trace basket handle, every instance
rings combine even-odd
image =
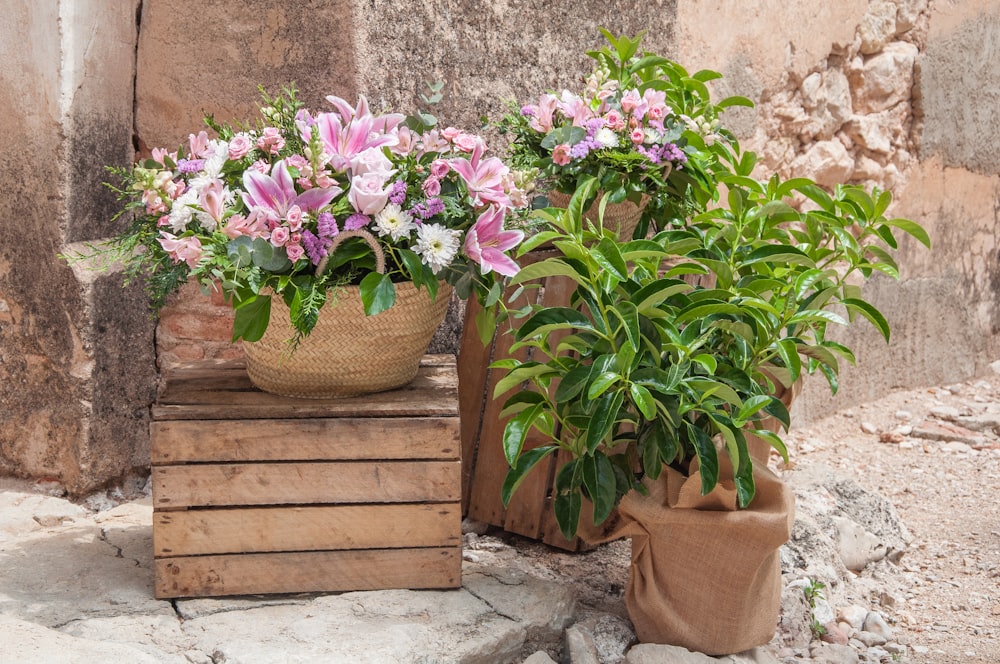
[[[385,274],[385,257],[384,252],[373,235],[369,232],[361,229],[342,231],[335,236],[331,244],[327,249],[327,255],[322,258],[314,274],[318,277],[322,275],[326,268],[330,257],[344,240],[354,237],[358,237],[365,241],[372,250],[376,261],[376,271],[381,274]]]

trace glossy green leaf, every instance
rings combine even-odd
[[[605,236],[591,252],[592,257],[599,266],[620,281],[624,281],[628,279],[628,271],[626,263],[619,250],[617,243],[606,237]]]
[[[585,442],[588,452],[592,454],[611,431],[624,399],[624,393],[617,390],[613,392],[603,394],[594,404],[594,409],[587,428]]]
[[[615,372],[604,372],[600,374],[590,383],[587,394],[588,399],[592,400],[596,399],[603,394],[614,384],[620,380],[620,375]]]
[[[794,341],[790,339],[784,339],[777,341],[774,345],[775,349],[785,366],[789,370],[792,381],[798,380],[801,370],[801,361]]]
[[[878,309],[866,301],[858,298],[846,298],[841,303],[849,309],[847,310],[859,313],[872,323],[883,336],[888,344],[890,337],[890,327],[888,322]]]
[[[583,457],[582,463],[583,471],[583,480],[594,509],[593,518],[595,524],[600,524],[609,516],[616,503],[616,493],[617,485],[612,465],[606,455],[600,453]]]
[[[504,507],[508,506],[514,493],[526,477],[528,472],[536,466],[541,461],[558,449],[558,445],[549,445],[533,448],[524,452],[517,460],[516,464],[509,469],[501,488],[501,497]]]
[[[931,248],[931,240],[925,229],[920,225],[910,220],[898,218],[884,221],[886,225],[892,226],[902,230],[916,239],[922,244],[929,249]]]
[[[718,484],[719,472],[718,457],[714,443],[708,433],[699,427],[693,425],[686,421],[684,425],[689,441],[694,448],[699,464],[698,468],[701,476],[701,494],[706,495]]]
[[[269,323],[271,306],[271,297],[266,295],[257,295],[243,301],[235,310],[232,340],[234,342],[241,339],[248,342],[260,341]]]
[[[561,493],[555,496],[553,507],[557,523],[560,529],[561,534],[568,540],[572,540],[575,536],[579,521],[582,505],[582,497],[579,492],[572,492],[563,494]]]
[[[525,265],[511,280],[510,284],[519,284],[538,279],[555,276],[565,276],[579,283],[584,283],[586,275],[582,276],[573,266],[563,260],[554,258]]]
[[[550,307],[538,311],[521,324],[515,333],[515,338],[521,340],[534,335],[541,335],[559,329],[571,329],[596,330],[588,317],[576,309],[565,307]]]
[[[536,418],[541,414],[544,404],[535,404],[535,405],[519,413],[508,421],[504,429],[503,442],[504,455],[510,467],[516,466],[528,433],[532,427]]]
[[[389,275],[371,272],[362,279],[359,290],[366,315],[371,316],[381,313],[395,304],[396,295],[394,286]]]
[[[648,420],[653,420],[656,416],[656,406],[654,398],[648,389],[642,385],[637,383],[630,383],[629,388],[630,396],[642,415]]]
[[[590,376],[591,366],[581,364],[572,369],[562,377],[556,390],[554,397],[555,403],[564,403],[577,396],[587,384]]]

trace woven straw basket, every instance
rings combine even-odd
[[[373,316],[365,316],[359,286],[346,286],[331,291],[331,300],[322,309],[316,326],[293,351],[288,342],[296,334],[289,317],[289,309],[280,296],[272,297],[270,322],[264,335],[258,342],[244,344],[248,374],[252,383],[266,392],[292,397],[321,398],[353,396],[399,388],[416,377],[420,361],[433,335],[446,315],[452,288],[444,282],[440,283],[436,298],[432,301],[426,289],[418,290],[412,282],[395,283],[396,301],[393,307]]]
[[[642,214],[644,208],[649,199],[644,195],[640,205],[628,200],[618,203],[608,203],[605,208],[603,222],[604,227],[616,231],[620,242],[631,240]],[[571,196],[558,191],[552,190],[546,194],[552,206],[562,208],[568,207]],[[599,192],[595,201],[584,213],[584,218],[595,225],[599,225],[599,215],[600,201],[603,196],[603,192]]]

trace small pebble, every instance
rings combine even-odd
[[[869,434],[873,434],[877,433],[878,429],[872,423],[868,422],[863,422],[861,425],[861,430],[865,433]]]

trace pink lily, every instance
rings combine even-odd
[[[510,201],[503,189],[503,178],[510,170],[500,159],[493,157],[481,161],[482,155],[485,149],[483,142],[479,141],[474,148],[470,158],[455,158],[448,161],[449,165],[465,182],[476,206],[486,203],[495,203],[509,207]]]
[[[170,233],[161,230],[158,241],[162,247],[170,256],[174,261],[178,262],[185,261],[192,270],[197,267],[203,253],[203,249],[200,240],[196,237],[192,236],[180,238]]]
[[[466,235],[463,251],[469,258],[480,264],[482,275],[493,271],[506,276],[515,276],[521,268],[513,259],[502,253],[518,245],[524,237],[524,232],[517,230],[503,230],[503,222],[505,214],[505,208],[492,204],[478,219]]]
[[[354,119],[369,116],[374,118],[372,127],[374,131],[384,134],[394,133],[399,124],[406,118],[404,114],[392,113],[379,116],[371,116],[366,98],[362,94],[356,107],[352,108],[347,101],[334,95],[326,96],[327,101],[336,106],[343,121],[349,123]]]
[[[310,189],[300,194],[296,192],[294,182],[288,171],[285,160],[280,160],[274,166],[270,175],[262,174],[250,169],[246,170],[243,178],[244,190],[241,195],[249,209],[261,208],[278,219],[284,219],[292,205],[298,205],[301,210],[308,211],[318,210],[327,205],[344,190],[337,186]]]

